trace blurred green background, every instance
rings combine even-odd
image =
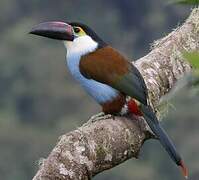
[[[136,59],[146,54],[150,49],[150,43],[168,33],[180,23],[184,22],[190,11],[190,7],[186,7],[177,5],[169,5],[163,0],[108,0],[83,0],[60,0],[56,1],[38,0],[0,0],[0,36],[0,180],[24,180],[31,179],[37,171],[40,157],[47,157],[47,156],[55,144],[58,137],[62,134],[76,128],[82,124],[92,115],[100,111],[99,106],[89,97],[85,93],[72,79],[65,66],[65,50],[63,45],[59,42],[28,35],[28,32],[34,25],[44,21],[54,20],[67,21],[81,21],[91,26],[106,41],[132,59]],[[190,170],[191,180],[199,180],[199,123],[198,119],[199,113],[199,98],[194,95],[188,90],[179,93],[173,102],[176,109],[171,109],[166,119],[162,123],[175,142],[177,147],[183,156]],[[104,172],[96,177],[97,180],[133,180],[131,179],[140,180],[178,180],[182,179],[181,174],[176,166],[170,159],[158,142],[154,141],[149,141],[143,146],[140,156],[140,160],[130,160],[111,170]]]

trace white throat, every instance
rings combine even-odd
[[[105,84],[103,84],[94,80],[85,78],[81,73],[79,68],[79,64],[82,56],[91,52],[93,52],[97,49],[98,45],[93,39],[86,35],[81,37],[80,37],[71,42],[64,42],[65,45],[67,50],[67,56],[66,54],[67,61],[67,65],[72,75],[93,98],[99,103],[104,103],[111,100],[116,97],[119,93],[118,91],[109,86]]]
[[[88,53],[92,52],[96,50],[98,46],[98,43],[93,40],[90,36],[86,35],[76,38],[72,41],[65,41],[64,43],[67,50],[67,56],[70,56],[75,54],[76,55],[82,56]]]

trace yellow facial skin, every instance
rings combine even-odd
[[[86,35],[85,31],[80,27],[73,27],[74,33],[75,35],[79,37],[82,36]]]

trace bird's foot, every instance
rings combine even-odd
[[[97,114],[92,116],[83,126],[86,126],[97,121],[102,120],[113,118],[114,118],[114,116],[110,114],[106,114],[103,112],[101,112]]]

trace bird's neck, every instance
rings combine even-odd
[[[82,81],[82,76],[79,69],[79,64],[82,56],[83,56],[90,53],[95,51],[98,47],[98,44],[88,36],[84,36],[74,39],[74,41],[68,41],[64,42],[64,44],[66,48],[67,52],[66,56],[67,62],[68,67],[73,77],[81,83],[84,83],[84,81]]]
[[[78,56],[80,57],[95,51],[98,47],[98,43],[96,42],[90,37],[86,35],[86,36],[79,37],[75,39],[73,40],[75,41],[65,41],[64,43],[67,50],[67,55],[68,57],[72,56],[76,55],[74,56]]]

